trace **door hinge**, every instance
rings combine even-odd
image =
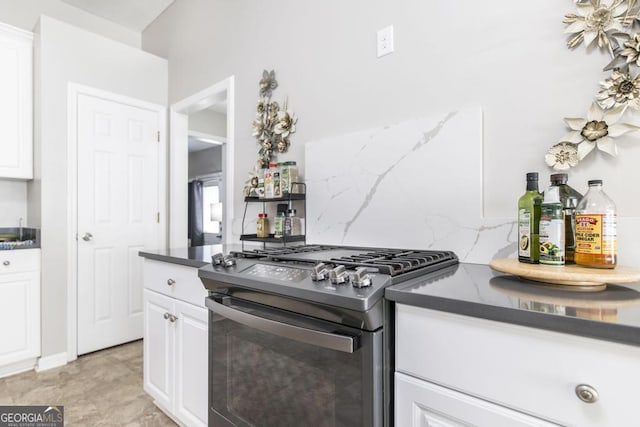
[[[160,214],[161,213],[157,212],[157,223],[160,223]]]
[[[157,131],[157,142],[160,142],[160,131]]]

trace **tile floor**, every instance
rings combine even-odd
[[[82,356],[65,366],[38,373],[31,371],[0,379],[0,405],[64,405],[65,426],[140,426],[159,427],[166,426],[175,427],[176,424],[154,405],[151,398],[144,392],[142,380],[142,341],[137,341]]]

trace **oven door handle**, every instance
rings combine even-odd
[[[358,336],[352,336],[342,335],[311,329],[301,327],[284,323],[254,315],[228,306],[220,303],[211,298],[207,298],[206,303],[207,307],[219,315],[228,319],[242,324],[248,327],[256,329],[282,337],[324,348],[347,353],[352,353],[360,347],[360,341]]]

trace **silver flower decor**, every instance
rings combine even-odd
[[[596,40],[599,48],[606,48],[613,53],[613,49],[619,46],[611,35],[619,32],[623,32],[623,26],[629,6],[628,1],[620,0],[614,0],[609,4],[604,4],[599,0],[590,0],[592,1],[576,3],[577,13],[569,13],[565,15],[564,23],[568,25],[564,32],[573,35],[567,42],[568,48],[573,48],[584,41],[585,47],[589,47]]]
[[[559,141],[564,142],[569,142],[577,145],[577,152],[579,161],[583,159],[595,148],[612,156],[617,156],[617,147],[615,143],[614,138],[627,133],[640,130],[640,127],[631,124],[618,122],[625,110],[625,106],[620,106],[607,110],[602,110],[597,103],[593,103],[588,111],[586,119],[582,118],[565,118],[564,121],[572,129],[569,133]]]
[[[548,150],[545,156],[545,161],[548,166],[558,170],[574,167],[596,148],[612,156],[617,156],[618,150],[614,138],[640,129],[637,125],[619,122],[626,111],[640,111],[640,72],[632,69],[640,67],[640,34],[632,28],[640,23],[640,0],[577,0],[576,5],[576,13],[567,13],[563,21],[567,26],[565,33],[572,35],[566,45],[571,49],[582,43],[588,48],[597,40],[597,46],[608,51],[614,59],[603,69],[612,73],[599,83],[600,88],[587,112],[587,118],[564,118],[565,123],[570,127],[571,131]]]
[[[560,142],[550,148],[545,156],[545,161],[547,165],[555,170],[566,170],[577,165],[578,163],[578,153],[576,144],[565,142]]]
[[[617,69],[614,69],[610,77],[599,83],[601,87],[600,92],[596,95],[596,99],[601,107],[605,109],[609,109],[621,106],[627,106],[635,110],[640,109],[640,76],[631,77],[630,73],[624,73]]]
[[[254,136],[261,147],[258,154],[257,168],[265,168],[271,162],[274,152],[283,153],[287,152],[290,145],[290,135],[295,132],[296,128],[297,118],[293,112],[287,109],[287,99],[285,99],[282,110],[277,102],[271,100],[272,91],[279,86],[275,78],[275,72],[264,70],[262,78],[259,83],[260,93],[261,98],[259,100],[256,107],[256,116],[252,124],[253,128],[252,136]]]

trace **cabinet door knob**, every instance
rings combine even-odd
[[[169,319],[171,315],[167,312],[165,312],[163,316],[165,320]]]
[[[174,285],[175,284],[175,280],[174,280],[170,278],[167,281],[167,285],[170,286]]]
[[[169,317],[169,321],[173,323],[178,319],[175,315],[170,315]]]
[[[5,260],[3,263],[4,266],[8,266],[10,265],[10,261],[9,260]]]
[[[578,398],[582,401],[586,403],[594,403],[598,401],[599,397],[597,390],[591,386],[586,384],[580,384],[575,387],[575,392]]]
[[[93,236],[91,233],[87,232],[87,234],[86,232],[82,238],[84,241],[88,241],[87,242],[92,240]]]

